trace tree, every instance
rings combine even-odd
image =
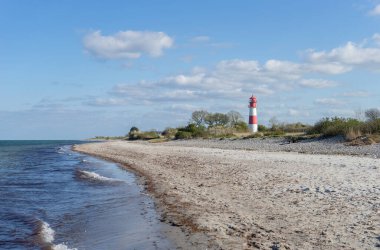
[[[196,125],[197,126],[203,125],[205,122],[205,118],[208,114],[208,112],[203,110],[197,110],[199,111],[194,111],[192,114],[192,119],[191,119]]]
[[[229,118],[226,114],[218,113],[209,113],[205,118],[205,122],[209,127],[218,126],[226,126],[229,122]]]
[[[129,132],[128,135],[129,140],[136,140],[138,139],[139,129],[137,127],[133,126],[133,128],[132,126]]]
[[[235,111],[231,110],[233,111],[229,111],[227,114],[231,127],[235,127],[239,122],[242,122],[244,118],[243,117],[239,112]]]
[[[380,110],[376,108],[372,108],[370,109],[369,109],[365,111],[365,115],[367,118],[367,120],[372,121],[376,120],[380,118]]]
[[[131,133],[138,132],[139,132],[139,129],[137,127],[133,126],[134,127],[131,127],[129,132]]]

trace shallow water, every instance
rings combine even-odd
[[[172,248],[171,243],[167,240],[162,232],[162,225],[159,221],[152,200],[144,194],[142,188],[136,183],[136,179],[133,174],[122,169],[116,164],[101,160],[71,151],[71,145],[80,142],[70,141],[0,141],[0,249],[167,249]]]

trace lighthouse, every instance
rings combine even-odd
[[[257,98],[252,95],[249,99],[249,131],[252,133],[256,133],[258,130],[257,109],[256,111],[257,102]]]

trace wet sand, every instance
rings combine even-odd
[[[173,144],[155,144],[120,141],[84,144],[76,146],[75,150],[108,159],[122,164],[127,168],[139,174],[148,191],[154,198],[162,220],[169,225],[167,230],[176,241],[178,248],[189,249],[326,249],[374,249],[380,246],[380,160],[366,157],[279,152],[254,151],[180,146]]]

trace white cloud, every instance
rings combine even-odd
[[[301,65],[299,64],[287,61],[273,60],[268,60],[264,65],[264,69],[265,69],[269,72],[279,73],[298,74],[299,74],[302,72]]]
[[[224,60],[218,63],[216,67],[218,70],[225,71],[225,70],[230,71],[248,72],[252,73],[255,72],[260,71],[259,61],[247,60],[234,59],[232,60]]]
[[[320,99],[316,99],[315,102],[317,104],[319,104],[331,106],[343,105],[345,102],[342,101],[334,98],[318,98]]]
[[[326,74],[332,75],[341,74],[345,73],[352,70],[352,66],[344,65],[338,62],[333,62],[327,63],[329,62],[324,62],[322,63],[313,63],[305,64],[304,67],[305,71],[308,72]]]
[[[193,38],[190,40],[193,42],[206,42],[210,41],[210,37],[206,36],[197,36]]]
[[[361,46],[356,44],[352,42],[348,42],[346,45],[336,48],[335,48],[328,52],[324,51],[310,51],[308,55],[308,59],[309,59],[311,63],[334,63],[338,65],[342,64],[354,66],[372,66],[380,64],[380,48],[370,48]]]
[[[375,9],[373,9],[368,13],[371,15],[375,15],[373,16],[378,15],[380,15],[380,4],[378,4],[378,5],[373,8]]]
[[[299,82],[299,86],[300,85],[304,87],[315,88],[327,88],[331,87],[336,86],[336,83],[333,81],[322,79],[303,79]]]
[[[123,102],[135,105],[159,104],[151,107],[164,108],[186,107],[190,112],[194,105],[208,109],[215,107],[216,103],[228,106],[239,103],[252,93],[259,96],[268,102],[285,102],[287,98],[297,99],[303,87],[317,89],[329,88],[338,85],[335,81],[325,79],[320,75],[333,75],[342,74],[355,69],[374,69],[380,65],[380,48],[375,46],[371,47],[364,43],[359,45],[351,42],[342,46],[325,51],[308,51],[304,60],[299,62],[272,59],[261,63],[256,60],[245,60],[239,59],[223,60],[219,62],[212,68],[195,68],[187,73],[176,74],[167,76],[152,82],[141,82],[133,84],[126,84],[116,85],[109,94],[117,100],[97,100],[101,105],[123,105]],[[333,98],[322,98],[315,99],[318,95],[310,96],[302,105],[308,102],[310,106],[308,110],[288,107],[278,107],[278,111],[287,119],[286,116],[302,117],[320,114],[327,110],[343,108],[346,103],[351,101],[348,97],[364,97],[368,93],[360,92],[350,92],[349,86],[344,93],[332,93]],[[373,34],[372,41],[380,41],[380,34]],[[273,109],[265,109],[264,113],[268,116]],[[301,99],[296,105],[301,104]]]
[[[113,35],[107,36],[102,35],[100,31],[95,31],[88,34],[84,37],[83,42],[86,51],[99,58],[106,59],[132,59],[141,57],[144,53],[152,57],[157,57],[163,55],[163,50],[173,46],[173,39],[163,32],[139,31],[121,31]]]
[[[195,85],[195,86],[200,84],[204,79],[205,78],[205,74],[201,73],[199,74],[189,75],[187,76],[182,74],[175,76],[168,77],[163,80],[163,82],[165,82],[174,83],[182,86]]]

